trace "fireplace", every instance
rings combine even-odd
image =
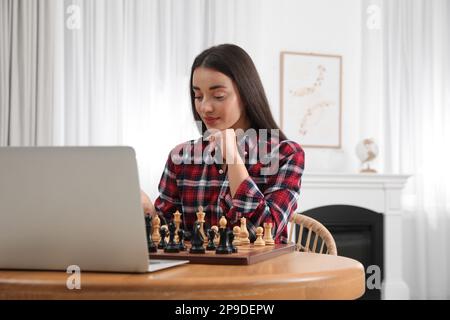
[[[329,205],[308,210],[302,213],[321,222],[332,234],[338,250],[338,255],[348,257],[357,260],[363,264],[365,270],[372,265],[380,266],[382,280],[383,278],[383,215],[379,213],[361,207],[345,205]],[[360,299],[381,300],[381,289],[374,289],[368,290],[366,287],[366,292]],[[366,274],[366,280],[371,274]]]
[[[409,299],[409,289],[403,278],[402,253],[403,248],[402,239],[402,221],[401,194],[409,175],[381,174],[313,173],[305,171],[302,178],[302,185],[297,212],[308,215],[318,220],[328,228],[335,239],[337,245],[338,255],[348,256],[361,262],[366,268],[366,273],[369,277],[374,274],[372,270],[367,270],[368,265],[376,265],[380,267],[382,279],[381,299]],[[368,294],[363,297],[369,299],[376,299],[380,297],[380,290],[366,288]]]

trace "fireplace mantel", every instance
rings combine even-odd
[[[314,173],[305,172],[302,179],[301,194],[298,207],[299,212],[328,205],[348,205],[357,206],[384,214],[384,279],[382,287],[382,295],[384,299],[409,299],[409,289],[402,277],[402,219],[401,196],[402,190],[407,180],[410,176],[406,175],[378,174]]]

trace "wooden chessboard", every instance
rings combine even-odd
[[[232,265],[248,265],[270,259],[286,253],[293,252],[295,247],[295,243],[287,244],[279,244],[263,246],[254,246],[253,244],[238,246],[238,252],[230,254],[216,254],[215,251],[208,251],[204,254],[197,254],[189,253],[190,244],[186,242],[187,250],[177,253],[165,253],[163,249],[158,249],[158,252],[149,254],[150,259],[165,259],[188,260],[192,263],[197,264],[209,264]]]

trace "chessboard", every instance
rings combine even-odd
[[[150,259],[188,260],[194,264],[208,264],[231,265],[249,265],[277,257],[283,254],[289,253],[294,251],[295,247],[295,243],[287,244],[280,244],[260,246],[256,246],[252,244],[237,246],[238,252],[229,254],[218,254],[214,251],[207,251],[203,254],[199,253],[195,254],[193,253],[189,253],[190,244],[186,242],[187,250],[176,253],[165,253],[163,249],[158,249],[157,252],[149,254]]]

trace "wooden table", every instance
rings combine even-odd
[[[343,257],[308,253],[292,252],[273,259],[251,265],[210,265],[190,264],[146,274],[93,273],[89,272],[81,273],[81,290],[68,290],[65,283],[70,275],[64,272],[32,271],[14,271],[0,270],[0,299],[196,299],[216,299],[220,300],[234,299],[354,299],[362,296],[365,290],[365,275],[363,266],[357,261]]]

